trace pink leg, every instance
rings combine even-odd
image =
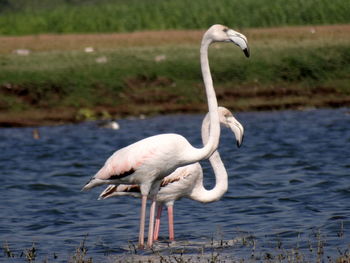
[[[149,229],[148,234],[148,240],[147,244],[149,248],[151,248],[153,244],[153,240],[154,224],[155,207],[156,205],[156,194],[152,199],[152,201],[150,209]]]
[[[138,245],[140,249],[143,249],[144,247],[144,237],[145,221],[146,211],[147,199],[147,195],[142,195],[142,202],[140,216],[140,222],[139,239],[139,243]]]
[[[161,203],[158,203],[157,208],[157,215],[155,223],[154,236],[154,241],[158,240],[160,228],[160,221],[162,210],[163,207]]]
[[[168,218],[169,234],[169,240],[172,241],[174,240],[174,228],[173,221],[174,223],[173,218],[173,205],[169,205],[168,208]]]

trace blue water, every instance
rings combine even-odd
[[[219,202],[204,204],[182,199],[175,204],[175,235],[178,242],[186,241],[188,245],[208,242],[212,239],[230,241],[243,237],[255,239],[254,251],[274,251],[278,242],[286,249],[297,246],[308,251],[321,237],[324,244],[325,255],[339,255],[337,248],[346,249],[350,241],[350,109],[320,110],[240,113],[235,115],[245,127],[245,136],[242,148],[236,148],[234,137],[227,129],[223,128],[219,150],[229,174],[229,190]],[[41,137],[38,141],[32,137],[32,128],[0,128],[0,169],[1,173],[0,196],[0,242],[10,247],[16,258],[10,259],[0,252],[0,262],[23,262],[19,255],[34,244],[37,249],[37,258],[46,259],[50,262],[66,262],[74,253],[79,244],[85,239],[89,257],[101,260],[108,255],[128,253],[131,244],[137,244],[140,200],[128,197],[113,198],[102,201],[96,200],[103,187],[96,188],[89,192],[80,192],[81,188],[115,150],[144,137],[160,133],[173,132],[183,134],[194,146],[200,146],[201,142],[199,135],[202,115],[173,115],[138,120],[118,120],[121,129],[116,131],[97,127],[96,122],[39,128]],[[209,189],[214,183],[214,176],[208,162],[204,160],[205,184]],[[231,245],[224,253],[235,253],[249,258],[252,248],[244,249]],[[161,244],[167,238],[166,215],[161,228]]]

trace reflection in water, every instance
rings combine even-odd
[[[325,251],[330,255],[337,254],[336,247],[344,247],[349,244],[350,190],[349,170],[350,166],[350,115],[346,115],[347,109],[331,110],[291,111],[250,113],[237,113],[237,119],[245,126],[245,139],[241,148],[237,150],[233,135],[223,128],[219,150],[229,175],[229,190],[219,202],[204,204],[184,199],[175,204],[175,235],[178,241],[170,244],[166,242],[167,234],[166,215],[161,226],[160,241],[154,248],[164,253],[181,250],[190,255],[203,251],[208,254],[213,247],[225,254],[250,257],[253,249],[255,254],[275,249],[280,244],[285,249],[297,246],[309,251],[311,245],[316,248],[319,239],[325,240]],[[119,120],[120,130],[101,129],[94,123],[40,128],[40,140],[33,138],[32,128],[0,129],[1,208],[0,213],[0,231],[1,241],[16,249],[29,248],[34,241],[42,254],[59,253],[62,260],[72,253],[87,234],[86,245],[89,249],[89,257],[102,258],[106,255],[122,255],[133,250],[133,244],[137,244],[139,199],[124,197],[101,201],[96,200],[102,188],[95,189],[85,194],[79,190],[114,151],[139,139],[159,133],[174,132],[182,134],[194,145],[201,145],[200,130],[202,115],[173,115],[140,120]],[[214,185],[214,175],[208,162],[204,160],[202,164],[205,175],[205,185],[208,189]]]

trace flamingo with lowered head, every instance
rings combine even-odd
[[[158,209],[154,232],[154,240],[158,239],[160,224],[160,220],[163,204],[167,205],[168,215],[169,240],[174,241],[173,210],[173,206],[175,201],[185,197],[204,203],[214,202],[220,199],[227,190],[228,184],[228,176],[226,170],[218,152],[216,150],[209,159],[214,171],[216,182],[215,187],[210,190],[205,189],[203,182],[203,173],[202,168],[199,162],[185,166],[177,168],[174,172],[163,179],[157,197]],[[232,130],[235,135],[238,147],[240,147],[243,139],[244,129],[242,125],[238,122],[229,110],[223,107],[218,107],[219,112],[220,122]],[[121,196],[128,195],[141,198],[140,189],[138,185],[122,185],[109,185],[100,195],[99,199],[104,199],[116,196]],[[207,114],[202,123],[202,136],[204,145],[208,141],[209,119],[209,115]]]
[[[208,57],[208,49],[211,43],[216,42],[232,42],[240,47],[248,58],[249,50],[247,40],[245,36],[233,30],[221,25],[212,25],[205,33],[202,39],[200,51],[200,59],[203,78],[209,110],[210,120],[210,135],[207,144],[202,148],[194,148],[183,136],[176,134],[162,134],[149,137],[134,143],[117,151],[111,156],[107,160],[104,165],[91,179],[83,188],[83,190],[88,190],[99,185],[106,184],[139,184],[142,197],[140,219],[139,246],[142,249],[144,245],[144,236],[145,220],[147,199],[150,194],[151,202],[147,245],[151,247],[153,243],[153,233],[156,196],[163,178],[173,172],[176,168],[202,160],[210,157],[213,152],[217,149],[220,133],[220,128],[217,101],[210,71]]]

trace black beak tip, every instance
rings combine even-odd
[[[243,51],[246,57],[250,57],[250,52],[248,48],[245,48]]]
[[[238,141],[237,139],[237,147],[240,148],[242,144],[244,139],[244,135],[242,135],[242,137],[241,141]]]

